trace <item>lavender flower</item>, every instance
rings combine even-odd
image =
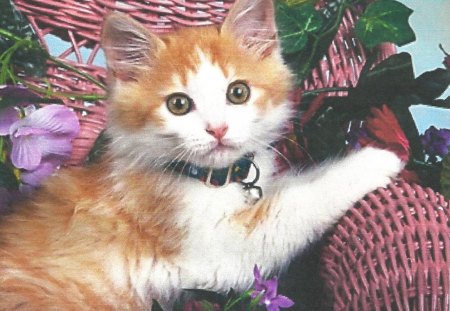
[[[29,90],[27,87],[19,85],[1,85],[0,88],[0,97],[5,98],[9,100],[14,102],[15,105],[22,105],[25,103],[29,104],[30,100],[34,100],[39,98],[39,96]]]
[[[424,147],[426,153],[429,155],[432,162],[436,161],[437,156],[441,157],[445,157],[449,153],[450,143],[450,129],[438,129],[432,125],[431,127],[427,129],[423,135],[421,135],[421,140]]]
[[[8,107],[1,110],[0,111],[0,136],[4,136],[9,135],[9,131],[12,124],[13,124],[20,119],[20,115],[18,110],[14,107]]]
[[[80,127],[76,114],[65,106],[57,105],[50,105],[37,110],[31,105],[18,108],[11,107],[0,110],[0,136],[8,136],[12,143],[12,149],[10,154],[10,158],[13,165],[22,170],[22,181],[26,184],[33,187],[38,186],[41,180],[49,175],[70,156],[72,148],[72,140],[78,135]],[[20,118],[21,110],[25,116]]]
[[[35,111],[11,125],[10,130],[10,138],[13,145],[11,155],[11,160],[14,166],[31,171],[36,170],[41,163],[43,159],[51,155],[54,158],[59,158],[61,162],[70,155],[72,148],[71,141],[78,135],[79,129],[79,124],[75,113],[64,106],[58,105],[50,105]]]
[[[268,311],[278,311],[282,308],[288,308],[293,306],[294,302],[286,296],[281,295],[277,295],[278,281],[276,277],[272,279],[268,280],[263,280],[260,271],[255,264],[254,271],[254,279],[255,277],[254,286],[254,290],[250,297],[253,299],[260,297],[259,305],[264,305]]]

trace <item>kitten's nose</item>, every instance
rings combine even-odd
[[[227,133],[228,127],[226,124],[222,124],[224,125],[217,126],[217,127],[209,125],[208,126],[205,130],[206,130],[206,132],[214,137],[218,140],[221,140],[225,135]]]

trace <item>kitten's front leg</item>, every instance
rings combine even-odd
[[[260,210],[259,215],[265,214],[267,218],[260,217],[260,224],[253,229],[265,235],[263,248],[271,249],[272,255],[282,262],[284,258],[291,258],[295,255],[310,242],[320,236],[348,210],[351,206],[365,195],[379,187],[386,186],[402,169],[403,163],[393,152],[372,148],[365,148],[340,160],[329,162],[313,170],[294,176],[288,176],[281,180],[272,198],[267,198],[256,206]]]

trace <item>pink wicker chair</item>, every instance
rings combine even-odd
[[[333,310],[450,310],[450,221],[449,202],[431,190],[399,181],[384,189],[379,189],[362,200],[341,219],[325,241],[321,256],[320,268],[325,287],[324,294]],[[233,0],[89,0],[85,1],[65,0],[61,1],[45,0],[13,0],[18,8],[30,21],[43,45],[47,47],[46,40],[47,35],[54,35],[70,43],[70,48],[56,57],[102,81],[105,76],[105,68],[94,65],[94,61],[99,51],[99,37],[103,16],[112,9],[125,12],[155,31],[164,32],[179,26],[195,26],[221,22]],[[367,55],[362,46],[351,36],[356,17],[353,12],[347,11],[338,33],[329,48],[326,56],[316,67],[306,81],[303,88],[307,90],[317,88],[355,85]],[[80,137],[76,138],[73,155],[68,164],[79,165],[83,162],[105,124],[105,105],[104,101],[86,102],[79,100],[66,100],[65,104],[73,108],[78,113],[81,125]],[[99,86],[82,77],[52,64],[46,73],[54,90],[84,93],[104,92]],[[396,52],[392,45],[384,45],[377,50],[379,60]],[[86,60],[82,58],[81,48],[90,48],[90,55]],[[70,54],[75,54],[76,61],[67,60]]]

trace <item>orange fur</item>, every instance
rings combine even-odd
[[[0,229],[0,310],[51,310],[55,304],[59,310],[114,310],[119,305],[121,310],[142,310],[145,302],[136,298],[130,283],[127,289],[115,288],[102,266],[102,261],[105,257],[118,256],[128,270],[139,265],[142,254],[148,254],[159,260],[169,260],[178,253],[184,230],[173,223],[173,214],[177,206],[175,196],[157,193],[148,187],[157,180],[157,176],[137,176],[134,172],[120,178],[129,185],[126,192],[111,193],[112,185],[106,174],[109,170],[106,164],[98,167],[66,170],[48,181],[43,189],[36,194],[33,200],[16,207],[17,213],[2,218]]]
[[[236,213],[231,217],[231,221],[245,228],[247,234],[251,234],[256,228],[268,218],[271,211],[271,207],[275,205],[275,198],[269,199],[263,199],[259,201],[254,205],[250,206],[246,206]]]
[[[279,66],[279,60],[274,56],[270,55],[264,58],[236,45],[236,40],[231,34],[221,33],[217,25],[195,29],[186,28],[161,38],[167,47],[156,53],[157,60],[152,69],[143,71],[136,80],[125,84],[123,92],[117,92],[112,99],[113,111],[112,122],[119,122],[124,128],[135,129],[143,126],[149,121],[153,124],[162,125],[162,121],[158,117],[156,111],[161,105],[165,104],[166,96],[171,93],[164,90],[174,90],[174,77],[178,77],[183,85],[186,85],[189,72],[194,72],[198,63],[200,62],[198,52],[200,50],[227,75],[232,67],[238,74],[238,79],[247,81],[250,85],[260,89],[264,92],[256,104],[266,110],[269,103],[279,103],[286,98],[291,87],[291,73],[284,67]]]
[[[47,181],[44,187],[34,194],[32,199],[15,207],[15,212],[0,219],[0,310],[139,310],[148,309],[151,302],[147,297],[141,298],[133,286],[133,273],[140,270],[144,258],[151,258],[156,261],[169,263],[175,260],[180,253],[185,229],[177,223],[175,215],[183,208],[180,198],[176,195],[180,191],[168,176],[162,185],[157,173],[130,171],[121,176],[115,176],[112,167],[115,162],[106,158],[102,164],[86,168],[73,168],[61,170],[58,174]],[[183,85],[187,85],[189,73],[195,71],[199,61],[199,49],[228,76],[235,72],[238,80],[243,80],[262,91],[258,105],[261,110],[269,109],[270,103],[282,103],[290,88],[291,74],[275,55],[259,55],[238,46],[232,34],[221,31],[219,25],[195,29],[183,29],[161,38],[165,47],[158,49],[153,65],[121,80],[119,73],[110,95],[109,122],[133,132],[149,124],[163,126],[163,122],[156,111],[165,103],[167,95],[175,91],[174,79],[178,79]],[[263,200],[256,205],[245,209],[235,215],[234,221],[251,233],[269,214],[272,202]],[[121,281],[126,284],[118,284],[103,265],[108,263],[109,259],[128,276]]]

